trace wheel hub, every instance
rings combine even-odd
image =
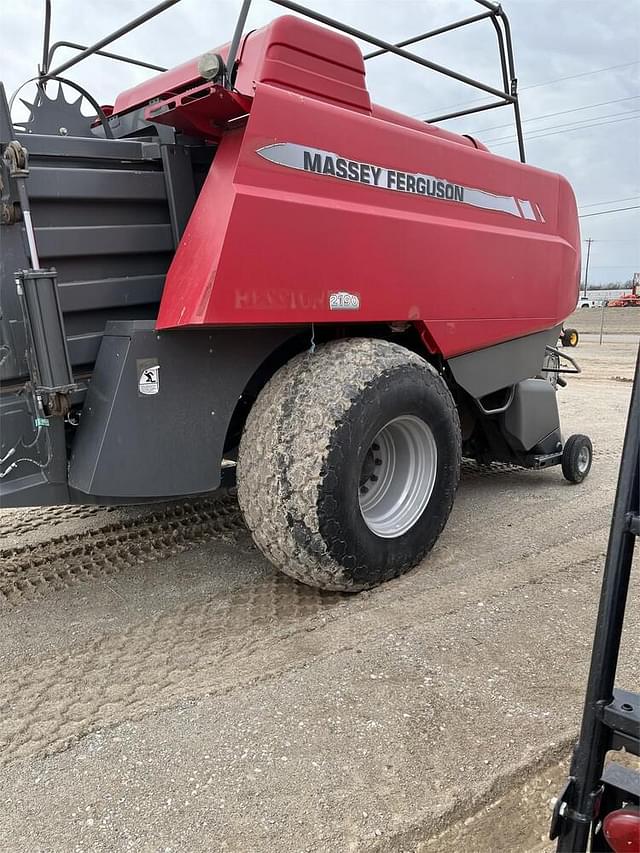
[[[432,494],[437,470],[437,448],[431,428],[421,419],[412,415],[405,415],[392,420],[378,433],[367,452],[361,470],[359,485],[359,504],[364,521],[372,532],[383,538],[396,538],[407,532],[420,518]]]
[[[580,473],[584,473],[588,469],[590,461],[590,456],[589,447],[583,446],[579,452],[577,459],[577,467]]]

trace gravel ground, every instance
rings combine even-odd
[[[559,471],[525,472],[500,466],[485,470],[466,464],[452,517],[434,552],[411,574],[371,592],[352,597],[316,592],[274,572],[252,545],[232,498],[128,509],[68,508],[4,511],[0,515],[0,653],[4,675],[0,689],[0,796],[4,804],[0,851],[321,851],[542,850],[549,796],[557,792],[579,718],[637,342],[626,327],[600,345],[588,341],[572,351],[584,368],[559,395],[564,432],[589,432],[595,444],[594,468],[582,487],[566,485]],[[620,684],[638,684],[640,652],[636,582],[627,618]]]

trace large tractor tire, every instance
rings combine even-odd
[[[366,589],[402,574],[416,565],[433,547],[449,516],[459,479],[461,455],[461,438],[457,409],[445,382],[428,362],[402,346],[381,340],[355,338],[331,342],[298,356],[281,368],[262,391],[249,414],[240,445],[237,475],[239,504],[259,550],[279,569],[301,582],[328,590],[355,591]]]

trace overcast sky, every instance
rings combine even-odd
[[[581,215],[640,204],[640,0],[503,0],[512,25],[528,162],[566,175],[574,186]],[[229,40],[241,0],[185,0],[108,48],[170,67]],[[392,42],[481,11],[473,0],[315,0],[308,5]],[[369,87],[374,100],[409,114],[426,118],[481,98],[481,94],[395,57],[380,57],[367,62]],[[592,283],[628,279],[640,268],[640,213],[638,209],[581,218],[583,236],[593,238],[589,278]],[[19,83],[35,74],[40,59],[44,0],[0,0],[2,43],[0,76],[10,94]],[[53,41],[63,39],[90,44],[152,6],[154,0],[53,0]],[[430,41],[418,49],[427,58],[491,84],[499,85],[495,37],[489,21]],[[153,73],[94,57],[68,73],[87,87],[101,103],[112,103],[116,93]],[[476,135],[501,156],[516,157],[511,110],[505,108],[448,122],[450,130]],[[254,0],[247,28],[259,26],[284,11],[266,0]],[[57,57],[61,61],[71,54],[61,50]]]

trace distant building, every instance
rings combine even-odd
[[[583,289],[580,294],[580,302],[587,300],[599,304],[605,301],[619,297],[622,293],[630,290],[630,288],[621,287],[619,288],[602,290],[588,288],[585,298]]]

